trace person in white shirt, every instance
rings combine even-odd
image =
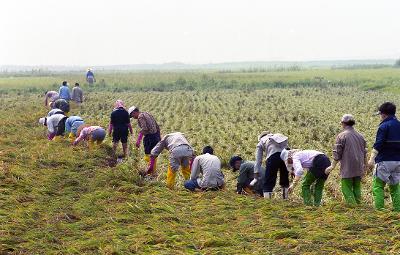
[[[292,183],[289,188],[289,193],[293,191],[294,188],[302,177],[304,173],[304,168],[308,169],[303,181],[302,186],[302,195],[305,205],[312,205],[319,206],[321,203],[324,185],[326,180],[328,176],[325,171],[331,164],[329,158],[323,153],[318,151],[312,150],[286,150],[286,149],[281,152],[281,158],[286,164],[289,172],[294,172],[295,177]],[[312,191],[311,186],[315,183],[315,187]],[[314,201],[312,201],[312,196],[314,197]]]
[[[213,155],[214,152],[212,146],[207,146],[203,148],[203,154],[195,158],[192,165],[191,170],[191,175],[189,180],[184,183],[185,188],[191,191],[195,191],[196,189],[207,190],[215,190],[222,189],[225,183],[223,174],[221,170],[221,164],[220,160],[217,156]]]

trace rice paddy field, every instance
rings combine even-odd
[[[370,150],[380,118],[373,115],[378,105],[386,101],[393,101],[400,107],[400,69],[313,70],[254,72],[185,72],[97,73],[97,84],[90,86],[84,83],[84,74],[72,73],[37,75],[27,73],[0,75],[0,254],[400,254],[400,215],[392,212],[388,197],[386,211],[378,212],[373,209],[371,193],[372,173],[368,173],[363,181],[363,205],[352,209],[343,203],[340,189],[338,168],[331,174],[325,187],[323,207],[303,207],[298,187],[288,201],[281,201],[278,186],[276,198],[268,200],[235,194],[236,174],[230,171],[226,163],[232,155],[238,154],[247,160],[253,160],[258,135],[263,129],[288,135],[291,148],[320,150],[331,156],[335,137],[340,131],[340,117],[347,112],[353,114],[357,120],[356,128],[366,137]],[[111,157],[111,140],[108,136],[103,145],[96,150],[88,151],[85,146],[72,147],[68,141],[51,142],[46,139],[46,129],[38,124],[38,119],[47,114],[43,95],[46,90],[57,90],[63,80],[81,83],[87,99],[81,107],[73,106],[70,114],[82,116],[88,124],[107,126],[115,100],[123,99],[127,106],[134,105],[153,114],[160,124],[162,135],[176,130],[184,133],[198,153],[206,145],[212,145],[223,163],[227,186],[225,190],[216,192],[190,193],[184,190],[181,176],[174,190],[166,189],[165,182],[168,155],[166,151],[159,157],[158,178],[149,182],[141,178],[138,172],[145,169],[143,149],[134,149],[134,139],[130,140],[130,157],[122,163],[115,166]]]

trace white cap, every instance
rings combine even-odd
[[[262,137],[266,136],[267,135],[272,133],[268,131],[262,131],[260,135],[258,137],[258,141],[260,141]]]
[[[280,155],[281,160],[286,161],[288,160],[289,152],[289,151],[285,149],[283,150],[282,151]]]
[[[44,125],[45,125],[45,118],[40,118],[39,120],[39,124]]]
[[[129,115],[131,115],[132,112],[138,108],[135,106],[131,106],[128,110]]]
[[[341,120],[341,122],[346,123],[350,121],[355,121],[354,117],[352,117],[354,116],[350,114],[347,114],[343,115],[343,116]]]

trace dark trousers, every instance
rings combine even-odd
[[[280,152],[277,152],[269,157],[267,160],[266,165],[266,173],[264,185],[263,190],[265,192],[272,192],[276,184],[277,175],[279,170],[280,179],[279,177],[279,184],[283,187],[289,187],[289,175],[288,171],[284,162],[280,157]]]
[[[145,153],[146,155],[151,154],[151,150],[157,145],[157,143],[161,140],[160,133],[158,132],[154,134],[148,134],[144,136],[143,142]]]

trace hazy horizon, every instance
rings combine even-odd
[[[33,66],[96,66],[179,63],[192,64],[210,64],[240,62],[266,62],[287,61],[291,62],[386,59],[395,59],[400,57],[400,23],[397,16],[400,6],[400,2],[392,0],[349,1],[339,0],[334,2],[313,0],[299,1],[292,0],[274,1],[229,1],[225,0],[213,1],[174,0],[132,1],[117,0],[113,1],[58,1],[44,0],[39,2],[24,0],[5,0],[0,3],[0,25],[2,32],[2,39],[0,43],[0,65]]]

